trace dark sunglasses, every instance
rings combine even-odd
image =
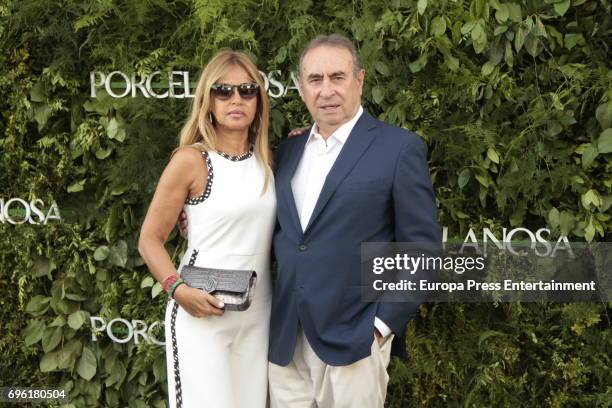
[[[244,83],[237,85],[224,84],[220,83],[216,83],[211,86],[211,93],[217,98],[221,100],[226,100],[230,99],[233,94],[234,87],[237,89],[238,93],[242,99],[251,99],[258,95],[259,89],[259,85],[253,81],[248,83]]]

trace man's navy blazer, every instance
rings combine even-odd
[[[273,294],[269,350],[269,361],[282,366],[287,365],[293,357],[299,325],[301,325],[311,347],[322,361],[333,366],[348,365],[370,355],[376,315],[396,333],[393,350],[396,355],[404,350],[405,326],[417,310],[419,302],[365,302],[361,300],[361,284],[360,259],[362,242],[441,242],[441,230],[437,222],[436,205],[426,157],[426,147],[416,134],[381,122],[364,111],[354,127],[326,179],[308,225],[302,232],[291,185],[291,181],[303,153],[309,133],[287,139],[278,147],[276,163],[277,222],[273,243],[278,268]]]

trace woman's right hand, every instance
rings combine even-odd
[[[202,290],[193,288],[185,284],[181,284],[175,289],[174,298],[180,306],[184,309],[191,315],[195,317],[222,316],[224,312],[223,305],[225,304],[210,294]]]
[[[304,126],[306,127],[302,127],[291,130],[288,134],[289,137],[294,137],[299,135],[310,129],[311,126]]]

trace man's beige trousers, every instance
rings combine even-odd
[[[309,344],[301,328],[300,328],[292,361],[284,367],[269,362],[269,380],[271,408],[383,408],[386,395],[387,384],[389,377],[386,370],[390,360],[391,344],[394,334],[388,335],[379,346],[377,340],[373,339],[370,356],[346,366],[331,366],[320,360]]]

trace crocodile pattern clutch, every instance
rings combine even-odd
[[[256,272],[249,270],[237,270],[206,268],[189,265],[184,265],[180,272],[180,276],[188,286],[206,291],[225,303],[224,309],[232,311],[244,311],[250,306],[252,299],[257,278]]]

